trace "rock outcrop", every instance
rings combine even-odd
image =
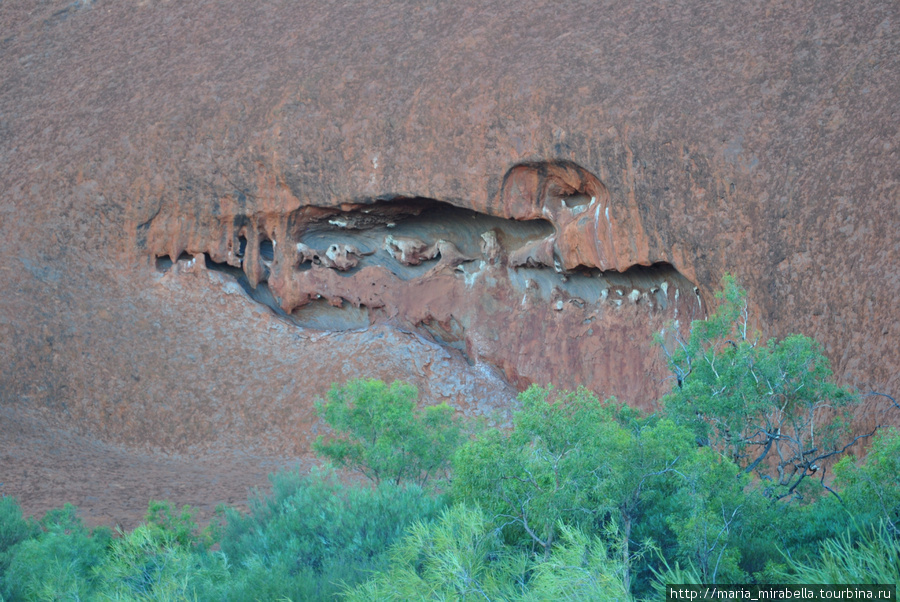
[[[724,272],[733,272],[749,292],[753,313],[768,337],[801,331],[821,340],[842,383],[895,393],[898,381],[900,210],[900,5],[891,2],[635,1],[606,3],[377,1],[366,3],[52,0],[0,4],[0,344],[0,406],[114,446],[198,455],[252,449],[262,457],[301,457],[317,427],[311,404],[332,383],[356,375],[410,379],[422,389],[424,404],[447,400],[476,415],[507,411],[515,390],[531,382],[582,385],[646,408],[668,385],[650,334],[703,315]],[[423,243],[407,256],[386,239]]]

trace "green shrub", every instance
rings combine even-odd
[[[548,556],[529,559],[529,555],[506,544],[488,516],[478,508],[458,504],[444,511],[438,519],[413,525],[406,536],[392,547],[390,568],[364,584],[346,593],[346,599],[356,602],[368,601],[445,600],[497,600],[537,602],[547,600],[598,601],[627,601],[631,599],[623,580],[625,573],[620,554],[609,549],[599,537],[592,538],[575,529],[560,525],[558,544]]]
[[[259,495],[251,501],[249,515],[230,508],[221,510],[221,549],[235,582],[228,599],[251,599],[262,595],[257,588],[262,587],[266,598],[286,596],[296,599],[327,599],[341,588],[341,583],[354,584],[368,578],[372,571],[384,569],[387,561],[386,550],[412,522],[433,516],[445,505],[440,498],[429,495],[417,486],[383,483],[377,487],[344,485],[333,471],[316,470],[305,476],[295,471],[284,471],[271,476],[273,487],[272,495]]]
[[[627,578],[627,567],[621,554],[622,549],[611,549],[600,536],[589,537],[579,530],[560,526],[560,543],[547,560],[532,567],[527,591],[522,599],[531,602],[550,600],[565,600],[575,602],[630,601],[632,597],[624,580]]]
[[[835,467],[836,478],[835,485],[842,490],[841,495],[849,511],[860,525],[875,524],[883,520],[886,527],[900,537],[900,433],[895,427],[881,431],[875,438],[863,462],[855,463],[848,457],[841,460]]]
[[[13,555],[15,546],[22,542],[36,537],[41,531],[39,525],[34,521],[23,517],[22,511],[15,498],[3,496],[0,499],[0,597],[4,594],[5,589],[4,585],[6,581],[4,577]]]
[[[129,533],[120,532],[120,536],[112,541],[108,552],[96,566],[94,570],[98,588],[106,599],[143,601],[196,599],[214,583],[227,578],[224,561],[219,555],[210,555],[179,542],[175,531],[162,530],[155,525],[143,523]]]
[[[465,446],[456,455],[453,488],[454,500],[483,507],[503,529],[508,541],[524,550],[537,548],[548,559],[558,542],[561,527],[581,529],[586,535],[618,538],[609,544],[622,550],[625,588],[631,588],[636,572],[643,571],[649,579],[648,566],[638,563],[649,540],[673,540],[669,524],[659,518],[676,508],[672,503],[683,486],[696,449],[691,431],[662,418],[641,418],[632,411],[624,411],[612,402],[602,402],[584,388],[569,392],[533,386],[519,396],[521,409],[514,413],[512,432],[488,431]]]
[[[155,539],[169,541],[174,545],[186,548],[205,546],[211,543],[208,534],[203,534],[194,519],[196,511],[186,504],[178,511],[170,501],[150,500],[144,522],[151,531]]]
[[[777,575],[781,582],[802,584],[809,583],[826,585],[857,584],[900,584],[900,540],[892,533],[892,529],[883,524],[865,529],[858,538],[854,538],[849,530],[837,537],[825,540],[821,545],[818,556],[810,561],[802,561],[787,555],[784,561],[788,568]]]
[[[328,439],[319,436],[312,449],[341,467],[359,471],[377,484],[383,481],[410,482],[423,485],[433,478],[445,476],[449,468],[453,452],[462,441],[461,422],[453,416],[453,411],[446,403],[416,411],[417,390],[411,385],[397,381],[388,386],[380,380],[352,380],[343,386],[333,385],[328,395],[328,401],[316,404],[319,415],[336,431],[336,435]]]
[[[610,404],[602,403],[586,389],[568,392],[533,386],[519,395],[520,409],[513,414],[513,431],[490,430],[463,446],[455,456],[452,492],[455,500],[479,506],[498,516],[498,523],[505,524],[507,536],[526,546],[536,545],[548,555],[556,539],[559,523],[586,526],[598,522],[609,510],[598,490],[604,475],[610,474],[611,460],[622,452],[627,435],[614,420],[615,408]]]
[[[506,547],[486,516],[478,509],[457,505],[445,510],[437,520],[416,522],[409,531],[390,551],[391,560],[389,569],[355,589],[347,592],[346,599],[354,602],[371,601],[444,600],[511,600],[521,591],[526,567],[525,555]]]
[[[92,535],[77,516],[75,506],[67,504],[62,508],[49,511],[41,521],[42,532],[22,542],[16,546],[4,580],[7,597],[11,600],[55,600],[70,597],[74,599],[89,597],[95,588],[94,567],[100,563],[110,541],[109,529],[99,529]]]

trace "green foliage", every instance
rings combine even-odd
[[[597,601],[630,601],[632,597],[626,585],[627,569],[618,550],[611,550],[601,537],[589,537],[580,530],[560,525],[560,543],[546,561],[539,563],[532,568],[527,592],[523,599],[529,601],[560,600],[592,602]]]
[[[14,497],[2,496],[0,500],[0,596],[4,595],[4,575],[13,556],[13,550],[16,545],[22,542],[38,536],[41,531],[39,525],[32,520],[24,518],[20,507]]]
[[[183,543],[179,540],[179,529],[160,528],[157,524],[143,523],[129,533],[119,532],[120,536],[112,541],[108,552],[97,565],[93,572],[100,581],[99,588],[106,599],[144,601],[197,599],[208,584],[226,576],[224,563],[220,557],[207,555],[193,549],[191,542]]]
[[[126,600],[251,600],[268,599],[329,600],[344,587],[364,581],[375,571],[387,569],[387,550],[413,521],[431,518],[445,505],[415,485],[399,486],[387,482],[376,488],[343,485],[334,473],[317,471],[307,477],[289,470],[272,476],[273,493],[252,498],[250,514],[222,507],[216,529],[200,532],[190,506],[179,510],[169,502],[151,501],[145,522],[129,533],[120,531],[114,540],[108,529],[86,530],[70,505],[47,513],[39,526],[24,520],[16,504],[4,502],[3,532],[12,543],[11,566],[4,578],[0,596],[10,600],[103,599]],[[209,551],[212,532],[217,532],[221,551]]]
[[[859,521],[877,523],[880,519],[896,536],[900,536],[900,433],[894,427],[879,433],[875,438],[864,461],[858,465],[848,457],[841,460],[835,467],[836,478],[835,483],[842,491],[842,497],[852,515]]]
[[[757,334],[749,332],[749,317],[745,293],[729,275],[723,281],[724,290],[717,295],[721,305],[708,319],[693,322],[688,340],[684,340],[676,333],[668,338],[659,337],[677,385],[663,400],[667,411],[674,419],[693,428],[700,440],[730,458],[747,471],[756,471],[770,480],[768,495],[774,498],[798,497],[800,482],[818,470],[822,461],[840,453],[846,448],[846,422],[842,410],[859,401],[858,397],[830,382],[831,369],[817,342],[803,335],[792,335],[781,341],[771,340],[762,345]]]
[[[15,498],[3,495],[0,499],[0,553],[4,553],[20,542],[37,536],[40,532],[40,526],[32,520],[23,517],[22,510]]]
[[[681,467],[690,467],[696,450],[691,431],[659,417],[643,419],[611,402],[601,402],[585,388],[569,393],[533,386],[518,397],[522,408],[514,414],[512,432],[487,432],[461,449],[455,460],[453,491],[455,499],[490,509],[511,542],[525,549],[537,547],[548,559],[557,543],[561,526],[581,529],[586,535],[614,536],[613,546],[621,554],[624,587],[631,588],[637,562],[650,541],[672,540],[669,524],[660,519],[660,510],[678,508],[673,502],[686,479]]]
[[[571,392],[557,393],[552,389],[533,386],[519,396],[521,409],[514,414],[512,432],[490,431],[463,447],[455,457],[453,491],[455,499],[475,503],[497,513],[499,521],[515,528],[514,537],[535,543],[549,554],[556,537],[559,522],[576,525],[596,522],[607,510],[599,502],[597,491],[600,479],[611,472],[609,460],[625,446],[625,436],[614,420],[615,408],[601,402],[584,388]]]
[[[802,506],[772,506],[767,483],[754,482],[733,460],[708,446],[698,446],[693,429],[659,416],[641,417],[610,402],[600,402],[589,391],[561,392],[534,386],[520,396],[521,408],[514,416],[512,432],[488,431],[459,450],[456,458],[452,493],[457,501],[479,505],[493,514],[493,520],[516,549],[540,551],[548,559],[557,545],[562,528],[577,528],[590,537],[600,537],[620,558],[625,588],[638,591],[649,586],[657,562],[645,552],[658,548],[666,560],[692,567],[706,583],[748,582],[780,558],[779,547],[800,551],[803,533],[816,541],[830,532],[810,532],[804,520],[815,525],[816,519]]]
[[[443,502],[414,485],[400,486],[386,482],[375,488],[343,485],[334,472],[314,471],[306,477],[295,471],[286,471],[271,476],[273,490],[271,495],[260,495],[251,500],[249,515],[233,509],[221,509],[221,550],[231,569],[231,580],[226,593],[230,600],[276,599],[283,596],[300,600],[328,599],[341,588],[341,583],[354,584],[368,578],[372,571],[384,569],[388,560],[385,552],[413,521],[430,518],[443,507]]]
[[[845,532],[838,536],[824,541],[816,558],[810,562],[803,562],[789,556],[785,558],[787,570],[778,572],[776,576],[782,583],[843,584],[900,584],[900,541],[890,527],[881,524],[866,529],[858,540],[854,540],[850,532]]]
[[[15,547],[14,554],[4,581],[5,595],[11,600],[109,599],[134,600],[171,600],[192,598],[217,576],[222,576],[224,565],[219,558],[207,555],[198,542],[196,524],[192,521],[193,511],[187,506],[178,514],[169,502],[150,502],[146,523],[129,533],[120,532],[115,540],[107,527],[88,531],[77,515],[77,509],[71,505],[49,511],[41,521],[41,530]]]
[[[667,595],[668,584],[700,585],[708,582],[704,580],[702,576],[690,564],[683,566],[677,561],[672,566],[665,557],[660,556],[661,566],[657,569],[653,569],[654,578],[651,585],[652,590],[656,593],[656,597],[651,599],[666,599]]]
[[[703,447],[694,454],[689,466],[685,466],[685,478],[678,491],[676,501],[666,518],[676,537],[677,545],[672,556],[677,560],[693,568],[705,583],[739,582],[746,581],[744,572],[740,569],[741,551],[737,540],[746,534],[744,529],[746,512],[744,506],[748,501],[745,489],[748,479],[740,478],[738,466],[707,449]]]
[[[807,544],[815,546],[817,541],[831,534],[831,525],[824,525],[814,505],[774,504],[767,494],[765,484],[755,481],[730,460],[708,447],[700,447],[681,468],[684,478],[669,507],[662,510],[675,538],[675,545],[668,545],[664,550],[667,561],[689,568],[705,583],[755,583],[770,564],[780,560],[782,550],[790,550],[796,554],[805,553]]]
[[[338,434],[327,440],[321,435],[312,447],[315,451],[341,467],[357,470],[377,484],[386,479],[395,483],[408,482],[424,485],[429,479],[446,475],[453,452],[462,440],[461,424],[453,415],[453,411],[446,403],[416,411],[417,390],[411,385],[397,381],[388,386],[382,380],[360,380],[349,381],[344,386],[332,385],[327,402],[315,404],[319,414]]]
[[[173,544],[185,548],[210,544],[208,536],[202,533],[194,518],[196,511],[186,504],[179,512],[170,501],[150,500],[145,518],[145,524],[155,539],[163,540],[171,540]]]
[[[67,598],[80,599],[90,596],[95,586],[94,568],[102,559],[111,537],[107,529],[98,530],[93,538],[77,516],[75,506],[67,504],[62,508],[49,511],[41,521],[43,531],[23,541],[16,547],[4,579],[5,595],[11,600],[55,600]]]
[[[524,557],[508,550],[479,509],[458,505],[445,510],[436,522],[416,522],[406,536],[392,548],[390,569],[354,590],[348,592],[347,599],[352,601],[457,600],[510,600],[516,590],[516,582],[521,580],[525,566]]]
[[[392,548],[390,569],[347,593],[347,599],[355,602],[398,600],[500,600],[530,602],[559,599],[577,601],[631,600],[623,579],[624,569],[618,555],[611,552],[600,538],[588,536],[576,529],[560,525],[558,545],[545,560],[529,560],[527,554],[505,545],[490,519],[479,508],[456,505],[445,511],[437,521],[416,523],[405,537]]]

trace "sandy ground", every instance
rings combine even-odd
[[[0,407],[0,494],[17,498],[26,515],[42,516],[47,510],[68,502],[77,505],[86,524],[116,526],[130,530],[144,518],[149,499],[166,499],[178,505],[188,504],[197,509],[199,522],[206,523],[219,503],[245,507],[252,487],[268,487],[267,475],[281,467],[294,466],[308,467],[311,460],[255,457],[236,452],[206,452],[197,457],[135,451],[71,433],[57,427],[47,426],[41,417],[11,407]]]

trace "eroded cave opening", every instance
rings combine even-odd
[[[246,236],[241,233],[238,237],[238,246],[235,254],[238,258],[243,259],[246,253],[247,243],[248,242]]]
[[[360,206],[305,222],[296,219],[293,234],[298,250],[296,268],[302,270],[317,264],[333,268],[343,275],[351,276],[367,265],[381,265],[402,280],[410,280],[422,276],[442,261],[460,265],[483,258],[486,242],[483,234],[491,232],[503,248],[516,249],[529,242],[547,238],[554,233],[554,226],[545,219],[513,220],[492,216],[431,199],[419,198],[400,199]]]
[[[569,383],[601,389],[624,373],[639,375],[646,371],[645,351],[635,352],[634,341],[650,341],[654,333],[703,317],[704,305],[695,286],[671,264],[621,250],[629,239],[617,237],[608,197],[600,182],[566,164],[542,175],[540,167],[518,166],[504,183],[499,203],[486,208],[492,215],[427,198],[405,197],[344,204],[338,207],[302,207],[286,215],[263,213],[224,219],[216,236],[183,240],[177,232],[167,235],[159,247],[176,253],[182,245],[209,270],[232,277],[250,298],[290,325],[326,332],[366,331],[376,337],[384,327],[428,341],[471,365],[501,373],[508,384],[521,389],[532,383],[556,382],[562,373]],[[635,395],[642,386],[639,379],[622,384],[624,395]],[[173,273],[197,272],[194,263]],[[157,267],[172,262],[160,256]],[[424,364],[409,369],[425,370]]]
[[[176,261],[189,261],[194,258],[187,252],[182,252],[175,262],[167,255],[156,257],[155,262],[155,267],[158,272],[163,273],[167,272],[173,266]]]
[[[364,305],[356,306],[346,301],[342,301],[338,307],[323,299],[316,299],[293,310],[289,315],[290,320],[294,323],[305,328],[336,332],[354,330],[365,328],[372,324],[369,309]]]
[[[234,237],[226,242],[230,260],[218,261],[213,253],[204,253],[207,268],[232,276],[252,299],[271,309],[273,313],[302,327],[336,331],[364,328],[377,318],[400,311],[388,301],[366,302],[365,295],[351,295],[343,290],[386,287],[380,275],[385,270],[401,282],[414,283],[442,271],[458,279],[463,290],[473,288],[480,279],[487,278],[490,286],[501,286],[522,295],[521,306],[530,298],[559,310],[570,303],[578,307],[641,305],[652,311],[664,311],[681,296],[696,290],[670,263],[658,262],[648,266],[635,265],[622,272],[580,265],[566,270],[555,244],[559,229],[547,219],[506,219],[422,197],[399,197],[392,200],[344,205],[340,208],[302,208],[289,216],[277,242],[275,232],[244,217],[235,218]],[[457,349],[463,349],[468,321],[464,316],[427,315],[413,322],[438,343]],[[576,213],[596,203],[597,198],[571,189],[551,195],[556,204]],[[370,283],[356,282],[357,275],[368,267],[381,269]],[[173,263],[168,256],[156,258],[157,270],[166,271]],[[348,282],[343,286],[328,285],[330,273]],[[392,301],[407,306],[412,300]],[[178,259],[192,259],[187,252]],[[499,277],[508,284],[497,284]]]
[[[706,307],[695,284],[678,271],[679,249],[658,247],[667,237],[648,237],[639,213],[628,203],[614,199],[599,178],[572,162],[521,163],[511,167],[490,199],[455,204],[414,195],[396,194],[325,206],[305,205],[294,198],[272,198],[249,207],[226,197],[202,224],[166,216],[147,236],[166,287],[178,290],[171,278],[194,278],[187,286],[210,286],[210,300],[218,304],[236,302],[238,286],[247,294],[239,303],[256,302],[272,313],[251,318],[258,324],[273,320],[323,333],[345,333],[325,339],[338,346],[360,337],[392,342],[384,361],[429,380],[437,362],[463,360],[476,370],[498,375],[511,386],[521,390],[533,383],[586,387],[631,399],[644,399],[654,365],[648,345],[655,335],[684,332],[692,320],[704,317]],[[381,357],[354,357],[351,361],[377,370]],[[404,341],[416,341],[409,346],[429,350],[425,355],[408,356]],[[319,339],[321,335],[297,333],[296,340]],[[350,347],[340,353],[348,358],[358,351]],[[174,267],[164,254],[180,256]],[[297,209],[279,211],[285,201]]]
[[[679,297],[689,290],[693,295],[694,285],[667,262],[658,262],[648,266],[635,265],[623,272],[593,268],[580,267],[562,274],[545,268],[521,267],[510,271],[510,279],[513,286],[520,290],[532,290],[548,303],[561,297],[581,303],[609,303],[618,307],[626,303],[644,304],[651,309],[666,310],[673,301],[676,293]]]

